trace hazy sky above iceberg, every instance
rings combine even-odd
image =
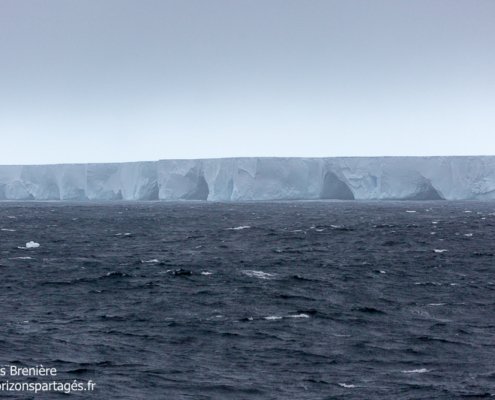
[[[238,156],[342,156],[495,154],[495,1],[489,0],[140,0],[0,0],[0,164],[121,161]]]

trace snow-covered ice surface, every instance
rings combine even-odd
[[[463,157],[352,157],[330,158],[239,158],[180,160],[165,160],[146,162],[99,164],[71,164],[28,166],[0,166],[0,200],[201,200],[224,201],[275,200],[313,200],[317,199],[364,200],[491,200],[495,199],[495,156],[467,156]]]

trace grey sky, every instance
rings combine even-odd
[[[234,156],[327,156],[495,154],[495,0],[159,0],[0,0],[0,164],[121,161]]]

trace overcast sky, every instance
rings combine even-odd
[[[495,154],[495,0],[109,0],[0,0],[0,164],[127,161],[173,158],[198,158],[243,156],[342,156]]]

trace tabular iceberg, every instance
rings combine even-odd
[[[342,200],[491,200],[495,199],[495,156],[474,156],[470,157],[350,157],[328,158],[237,158],[182,160],[163,160],[147,162],[95,164],[74,164],[14,166],[0,166],[0,200],[71,200],[75,201],[94,200],[200,200],[223,201],[337,199]]]

